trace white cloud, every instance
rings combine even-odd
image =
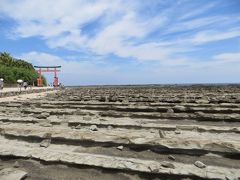
[[[121,1],[97,1],[93,3],[89,1],[81,1],[73,0],[67,1],[61,0],[57,3],[45,0],[43,1],[36,1],[27,0],[23,1],[15,1],[11,4],[6,1],[2,1],[2,11],[14,19],[18,21],[19,24],[14,31],[15,36],[23,37],[40,36],[45,39],[50,48],[63,47],[69,49],[77,50],[83,48],[87,49],[98,54],[105,55],[103,54],[113,53],[121,57],[133,57],[142,60],[157,60],[166,59],[167,54],[173,51],[168,48],[160,47],[154,43],[146,43],[139,45],[135,45],[125,41],[131,38],[143,38],[150,32],[156,28],[162,26],[166,19],[167,18],[158,16],[144,21],[141,21],[135,13],[134,8],[130,3],[124,3]],[[105,15],[109,20],[103,19],[103,21],[110,22],[93,37],[88,37],[81,32],[82,27],[87,23],[102,16]],[[18,9],[18,11],[13,11],[14,9]],[[112,15],[114,17],[108,17]]]
[[[206,6],[200,7],[199,8],[199,4],[197,7],[193,7],[190,9],[188,9],[188,12],[181,16],[180,17],[180,18],[178,19],[183,20],[194,17],[195,16],[202,14],[207,11],[215,7],[216,7],[216,2],[209,2],[211,3],[204,5]]]
[[[57,56],[56,56],[46,53],[32,51],[32,52],[25,53],[21,54],[20,58],[23,59],[25,59],[34,65],[44,65],[53,66],[57,66],[66,62],[61,58]]]
[[[18,23],[17,29],[14,31],[18,36],[22,37],[41,36],[44,38],[50,38],[53,36],[57,36],[64,32],[69,32],[77,30],[84,24],[97,18],[102,15],[108,10],[115,10],[116,7],[114,2],[109,1],[101,1],[94,3],[90,3],[90,1],[82,0],[59,0],[56,4],[56,1],[50,0],[42,0],[34,1],[28,0],[18,1],[14,1],[10,2],[2,0],[1,3],[1,11],[17,21]]]
[[[0,0],[0,13],[13,19],[16,21],[16,28],[12,29],[16,38],[35,37],[39,37],[43,39],[50,48],[62,48],[74,50],[79,52],[85,51],[94,55],[106,55],[113,54],[123,58],[130,57],[141,61],[150,60],[155,60],[160,61],[162,65],[172,66],[179,65],[186,65],[191,66],[198,63],[194,61],[192,57],[188,57],[184,52],[197,51],[198,46],[210,42],[235,38],[240,36],[240,30],[236,28],[234,23],[239,22],[239,18],[231,19],[230,16],[218,15],[210,15],[194,18],[216,6],[216,3],[210,3],[200,8],[194,10],[182,8],[186,1],[180,1],[172,3],[168,6],[168,2],[161,2],[165,8],[153,12],[148,9],[154,8],[152,4],[148,2],[143,3],[136,1],[114,0],[89,1],[87,0],[58,0],[57,2],[53,0],[23,0],[19,1],[15,0],[11,1],[5,0]],[[26,58],[35,59],[36,63],[40,63],[44,59],[54,63],[58,62],[67,63],[60,58],[48,56],[47,54],[32,52],[27,54]],[[218,29],[223,21],[230,26],[225,29]],[[86,27],[93,22],[93,27],[89,29]],[[169,33],[176,34],[172,37],[168,37]],[[94,28],[94,33],[90,35],[88,31],[92,31]],[[37,54],[42,58],[37,60]],[[141,7],[144,11],[139,11],[139,7]],[[187,31],[187,33],[181,34],[182,31]],[[153,33],[155,38],[150,38]],[[208,26],[208,30],[202,28]],[[144,14],[146,9],[148,13]],[[202,64],[208,64],[203,62]]]
[[[204,31],[200,32],[195,35],[190,39],[192,43],[199,44],[201,44],[209,42],[223,40],[238,37],[240,37],[240,29],[231,29],[233,30],[229,30],[221,31],[223,30],[208,31]]]
[[[227,63],[238,62],[240,63],[240,53],[223,53],[221,54],[220,54],[213,56],[213,58],[223,63]]]
[[[224,40],[227,40],[232,38],[236,38],[240,37],[240,28],[228,29],[223,30],[225,29],[218,28],[220,29],[212,30],[202,30],[197,32],[193,34],[185,34],[181,36],[183,37],[175,38],[174,40],[162,41],[162,43],[169,47],[182,47],[182,52],[184,52],[197,51],[199,45],[203,45],[208,43],[213,42]],[[180,51],[175,51],[178,52]]]
[[[156,43],[144,43],[139,45],[133,44],[132,45],[131,41],[125,42],[130,38],[143,38],[150,32],[157,27],[159,27],[164,24],[165,18],[158,17],[145,22],[138,21],[138,20],[134,12],[129,12],[117,21],[112,23],[108,25],[99,32],[95,37],[89,38],[81,36],[77,31],[75,34],[71,33],[70,35],[51,40],[47,41],[50,47],[67,47],[70,49],[86,48],[89,49],[95,53],[102,55],[113,53],[121,57],[132,57],[136,58],[140,60],[161,60],[165,59],[169,53],[173,51],[172,49],[165,47],[161,47]],[[149,26],[149,28],[145,27]]]
[[[109,78],[109,81],[115,78],[115,74],[119,73],[118,72],[118,67],[116,66],[110,66],[107,64],[102,64],[98,62],[80,61],[74,60],[64,59],[58,56],[42,52],[38,52],[35,51],[31,52],[23,53],[23,54],[19,56],[19,58],[24,59],[33,64],[33,65],[46,66],[51,66],[60,65],[62,66],[61,71],[63,72],[59,73],[60,81],[67,85],[91,84],[103,84],[108,81],[107,79]],[[47,78],[49,83],[53,80],[53,75],[51,74],[44,74]]]
[[[225,21],[230,20],[229,22],[232,22],[232,20],[227,17],[223,16],[214,16],[210,17],[205,17],[193,19],[185,21],[180,21],[172,26],[171,26],[165,30],[166,33],[170,33],[186,31],[195,29],[199,28],[203,28],[207,26],[214,25],[216,26],[216,24],[221,24]]]

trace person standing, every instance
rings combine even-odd
[[[23,83],[24,90],[25,89],[26,90],[28,86],[28,84],[25,80]]]
[[[21,94],[21,89],[23,84],[23,80],[19,79],[18,78],[17,82],[19,89],[19,90]]]
[[[0,80],[0,90],[2,90],[4,86],[4,79],[2,77]]]

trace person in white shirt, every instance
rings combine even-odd
[[[2,90],[4,86],[4,79],[2,77],[0,80],[0,90]]]
[[[28,86],[28,84],[25,80],[23,83],[24,90],[25,89],[26,90]]]
[[[19,79],[18,81],[17,79],[17,83],[19,88],[20,93],[21,93],[21,89],[23,85],[23,80]]]

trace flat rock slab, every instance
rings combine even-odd
[[[23,94],[19,95],[21,96],[16,96],[4,97],[0,98],[0,102],[19,102],[19,101],[21,97],[22,102],[23,100],[27,101],[28,99],[32,99],[47,97],[45,96],[49,94],[53,94],[59,91],[57,90],[52,90],[51,88],[51,91],[46,91],[37,93]]]
[[[192,149],[212,151],[228,153],[235,153],[239,154],[240,150],[239,135],[234,133],[222,133],[218,134],[208,133],[200,133],[192,131],[186,132],[182,132],[181,135],[176,134],[173,132],[166,132],[166,138],[160,138],[158,132],[154,133],[149,132],[145,130],[128,130],[124,129],[114,130],[91,131],[87,129],[81,129],[79,130],[61,127],[42,127],[34,124],[30,127],[23,125],[17,124],[7,125],[0,125],[0,129],[1,128],[5,135],[9,135],[17,137],[30,137],[43,138],[45,134],[51,132],[52,134],[52,140],[56,139],[60,139],[66,141],[82,141],[89,140],[97,142],[113,143],[133,145],[140,145],[147,144],[153,146],[163,146],[171,149],[178,148],[187,150]]]
[[[168,130],[174,130],[178,129],[185,130],[194,130],[204,132],[208,131],[211,132],[223,133],[224,132],[231,132],[240,133],[240,127],[236,127],[220,126],[216,126],[196,125],[184,125],[168,124],[164,124],[157,122],[149,120],[136,119],[126,118],[116,119],[112,118],[96,119],[92,119],[91,121],[87,121],[82,118],[78,116],[70,116],[69,115],[68,120],[69,125],[80,124],[87,125],[91,125],[93,124],[102,126],[106,126],[110,125],[115,127],[119,127],[126,128],[124,127],[135,128],[150,128]],[[166,121],[168,119],[161,119]],[[191,121],[193,120],[188,120]]]
[[[0,173],[0,179],[3,180],[21,180],[27,176],[27,172],[26,172],[22,170],[11,168],[5,168],[1,170]]]
[[[224,179],[227,177],[231,179],[236,179],[240,177],[240,173],[239,169],[211,166],[201,169],[192,164],[186,164],[175,162],[160,161],[148,160],[132,158],[126,158],[114,156],[101,155],[88,153],[79,153],[68,151],[60,149],[45,149],[38,147],[29,147],[28,143],[24,144],[20,143],[17,143],[17,147],[14,147],[13,144],[5,144],[0,146],[0,156],[9,156],[9,155],[17,157],[31,157],[35,159],[42,160],[48,162],[62,163],[83,165],[99,167],[110,169],[127,170],[136,172],[152,173],[172,175],[188,176],[193,177],[198,177],[210,179],[214,178],[217,179]],[[162,163],[166,164],[168,163],[172,164],[172,167],[164,167]],[[21,172],[22,177],[27,175]],[[6,175],[10,173],[5,173]]]

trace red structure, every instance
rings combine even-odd
[[[61,66],[34,66],[34,68],[39,68],[35,71],[38,72],[37,85],[38,87],[42,87],[43,85],[42,73],[45,72],[54,72],[54,84],[53,82],[54,87],[57,87],[58,85],[58,79],[57,72],[61,72],[62,71],[56,68],[61,68]]]

